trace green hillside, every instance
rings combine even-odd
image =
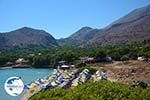
[[[31,100],[150,100],[150,88],[146,89],[138,88],[134,88],[128,85],[106,81],[100,81],[98,82],[94,82],[96,83],[90,82],[86,83],[76,87],[72,89],[54,89],[48,90],[44,92],[40,92],[40,93],[32,97]]]

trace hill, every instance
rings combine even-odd
[[[112,45],[121,44],[125,44],[133,42],[141,42],[145,40],[150,40],[150,6],[145,6],[147,7],[144,7],[136,9],[127,15],[123,17],[109,25],[105,28],[104,27],[103,31],[97,33],[94,38],[91,39],[89,45]]]
[[[24,48],[26,47],[35,45],[36,46],[54,47],[58,45],[55,39],[48,33],[42,30],[34,29],[28,27],[24,27],[13,31],[4,33],[0,33],[0,47],[1,51],[3,49],[8,49],[17,47]]]
[[[58,42],[60,45],[71,45],[76,46],[81,45],[85,43],[88,43],[86,42],[93,38],[95,34],[99,31],[98,29],[94,29],[90,27],[84,27],[82,28],[68,37],[69,38],[59,39]]]

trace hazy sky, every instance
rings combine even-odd
[[[82,27],[87,26],[95,28],[100,28],[104,27],[112,22],[117,19],[133,10],[133,9],[145,6],[146,5],[150,4],[150,0],[0,0],[0,32],[5,32],[17,29],[26,26],[33,28],[42,29],[48,32],[58,39],[59,38],[66,37],[70,35]]]

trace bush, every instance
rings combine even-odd
[[[121,57],[120,61],[121,59],[121,61],[125,61],[129,60],[129,57],[124,55],[125,56]]]
[[[107,81],[101,81],[97,82],[94,82],[96,83],[91,82],[80,85],[72,89],[55,89],[49,90],[42,92],[38,93],[38,94],[33,96],[30,100],[150,100],[150,89],[134,88],[127,85],[116,83],[111,82]]]

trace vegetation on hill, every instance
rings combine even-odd
[[[144,42],[140,44],[135,44],[137,43],[132,44],[116,46],[95,47],[91,48],[80,48],[64,46],[65,47],[52,48],[37,47],[21,49],[17,48],[12,50],[5,51],[1,51],[0,54],[0,66],[6,66],[6,63],[9,62],[15,62],[16,59],[20,58],[24,58],[28,60],[29,60],[29,64],[30,64],[33,66],[40,66],[53,65],[55,66],[59,60],[60,61],[64,60],[69,64],[78,64],[75,62],[81,58],[79,57],[90,56],[88,57],[93,57],[97,59],[101,59],[108,56],[112,57],[113,60],[120,61],[129,60],[133,60],[137,59],[138,56],[141,56],[150,57],[150,43],[149,43],[145,41],[146,42]]]
[[[107,81],[100,81],[98,82],[94,82],[96,83],[90,82],[86,83],[73,88],[74,89],[53,89],[41,92],[34,96],[29,99],[31,100],[149,100],[150,98],[150,90],[149,88],[145,89],[139,88],[134,88],[130,86],[118,83],[115,83]]]

